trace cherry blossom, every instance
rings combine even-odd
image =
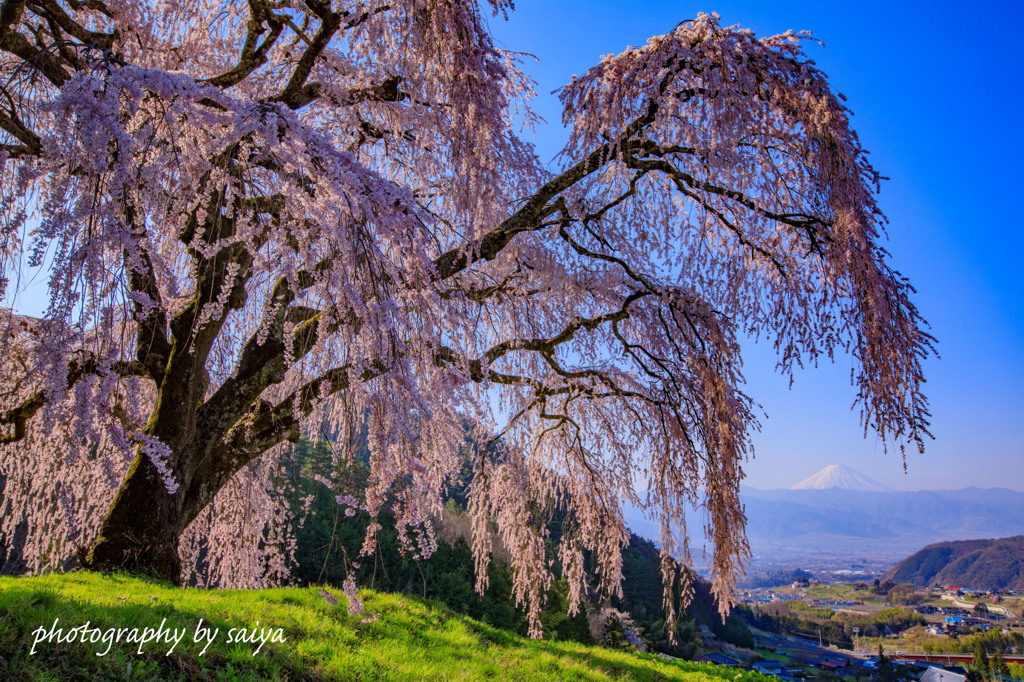
[[[280,456],[302,435],[366,433],[371,473],[364,500],[342,500],[372,517],[364,551],[373,551],[378,511],[391,505],[407,552],[429,556],[444,493],[461,468],[469,424],[474,473],[470,495],[479,588],[483,590],[492,532],[511,550],[515,598],[527,608],[534,636],[551,575],[546,522],[555,507],[568,518],[559,555],[575,611],[586,593],[582,554],[590,551],[600,591],[615,595],[621,580],[621,549],[628,540],[621,505],[638,505],[660,522],[667,612],[687,593],[689,550],[683,509],[697,503],[707,510],[716,592],[723,609],[748,552],[738,491],[757,415],[744,391],[739,339],[750,335],[774,343],[782,373],[846,352],[854,359],[853,385],[864,426],[890,445],[923,447],[929,423],[920,365],[933,348],[907,282],[887,263],[876,173],[852,130],[844,101],[802,51],[804,33],[761,38],[704,14],[641,46],[606,58],[560,91],[570,138],[555,171],[546,171],[519,134],[532,86],[514,54],[496,48],[486,29],[485,10],[472,2],[400,0],[378,5],[344,0],[8,1],[0,14],[4,103],[0,107],[0,295],[0,405],[3,538],[32,570],[51,569],[76,554],[87,567],[143,568],[197,584],[255,586],[287,581],[290,514],[280,495]],[[45,272],[48,301],[38,317],[21,313],[28,279]]]

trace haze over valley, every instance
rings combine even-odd
[[[899,561],[930,544],[948,541],[1007,537],[1024,533],[1024,493],[1004,488],[908,491],[893,490],[846,466],[831,465],[786,489],[764,490],[745,486],[741,491],[748,522],[747,531],[752,557],[746,576],[751,577],[779,570],[803,568],[819,574],[839,577],[862,574],[879,575]],[[710,546],[702,532],[706,515],[702,510],[690,510],[687,519],[696,566],[709,563]],[[628,509],[627,522],[636,534],[658,540],[658,524],[643,518],[636,510]]]

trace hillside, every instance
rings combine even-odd
[[[911,583],[922,586],[940,586],[953,585],[988,590],[999,589],[1024,590],[1024,534],[1001,539],[942,542],[927,546],[899,563],[887,572],[882,579],[900,583]]]
[[[326,598],[319,587],[244,591],[184,589],[134,578],[78,572],[70,574],[28,578],[0,578],[0,679],[179,680],[375,680],[468,679],[678,680],[697,682],[716,680],[769,680],[763,676],[710,665],[683,662],[567,642],[533,641],[461,616],[434,602],[361,590],[365,613],[350,617],[343,592],[331,589]],[[170,655],[171,640],[128,644],[132,628],[162,628],[167,632],[181,631],[181,638]],[[193,637],[201,621],[203,627],[220,632],[204,655]],[[263,633],[267,643],[228,643],[228,637],[244,629]],[[63,627],[64,642],[59,634],[48,642],[45,635]]]

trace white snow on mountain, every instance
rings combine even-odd
[[[843,465],[833,464],[825,468],[795,485],[791,489],[796,490],[819,489],[817,490],[836,488],[851,490],[884,492],[893,490],[892,489],[867,477],[856,471]]]

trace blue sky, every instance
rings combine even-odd
[[[826,46],[806,48],[855,112],[853,123],[876,168],[891,179],[882,186],[881,203],[890,220],[888,248],[894,264],[919,290],[916,300],[939,342],[940,357],[925,365],[935,438],[923,455],[909,452],[906,474],[898,451],[885,454],[876,437],[864,438],[855,413],[851,411],[850,359],[799,374],[793,388],[773,371],[774,359],[770,349],[747,348],[747,389],[768,415],[755,439],[757,456],[745,466],[748,484],[762,488],[787,487],[831,463],[845,464],[896,489],[962,488],[967,486],[1024,488],[1024,289],[1021,285],[1024,232],[1017,200],[1023,186],[1024,60],[1018,47],[1024,11],[1017,3],[863,2],[858,3],[721,1],[713,3],[518,0],[508,22],[495,17],[490,24],[502,47],[531,53],[540,60],[525,66],[538,82],[537,112],[550,123],[536,131],[541,158],[551,159],[565,140],[557,99],[550,92],[595,63],[601,55],[638,45],[702,11],[720,13],[723,25],[740,24],[762,35],[809,28]]]

